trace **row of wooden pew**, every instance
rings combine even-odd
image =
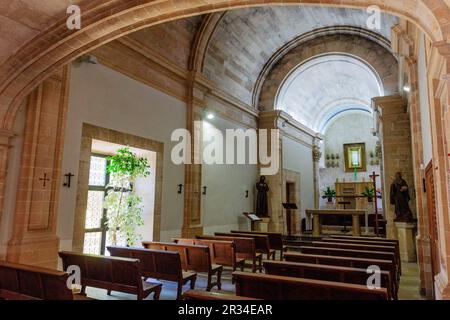
[[[281,247],[285,261],[264,261],[263,265],[266,274],[233,273],[233,279],[236,284],[236,294],[233,298],[284,299],[378,299],[389,300],[398,298],[398,291],[401,269],[398,241],[378,238],[357,238],[342,236],[332,236],[310,241],[287,241]],[[231,299],[230,293],[201,293],[194,291],[188,291],[184,296],[188,299],[220,299],[223,294],[225,299]],[[380,288],[369,288],[367,283],[371,273],[367,273],[369,267],[380,276]],[[215,236],[232,236],[229,234],[218,234]]]
[[[283,241],[281,234],[256,232],[231,231],[230,233],[219,233],[209,236],[200,236],[195,239],[175,238],[174,243],[144,242],[142,248],[108,247],[111,257],[91,255],[69,252],[59,252],[65,271],[70,266],[77,266],[81,272],[81,295],[74,296],[67,285],[68,273],[0,262],[0,299],[75,299],[84,298],[86,286],[106,289],[109,294],[113,291],[135,294],[138,299],[144,299],[154,292],[154,299],[159,299],[162,287],[162,283],[148,279],[166,280],[177,283],[177,298],[209,300],[214,299],[266,299],[270,300],[279,299],[289,300],[304,299],[318,300],[333,299],[369,300],[374,299],[397,299],[399,281],[401,273],[398,244],[395,240],[368,238],[353,238],[336,236],[318,239],[314,241]],[[236,286],[236,293],[220,292],[222,284],[221,276],[225,265],[232,269],[233,282]],[[380,288],[375,289],[367,287],[367,267],[379,266]],[[194,290],[198,273],[205,273],[208,278],[206,292]],[[251,262],[251,272],[243,272],[246,260]],[[183,294],[182,289],[188,282],[191,289]],[[279,251],[280,261],[275,261],[275,255]],[[265,274],[256,273],[257,269],[261,272],[264,267]],[[209,292],[215,286],[219,291]]]

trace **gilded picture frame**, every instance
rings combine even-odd
[[[366,156],[365,147],[365,143],[355,143],[353,144],[344,144],[344,150],[345,172],[354,172],[356,167],[357,172],[367,172]]]

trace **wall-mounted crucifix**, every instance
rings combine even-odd
[[[43,178],[39,178],[39,181],[43,181],[43,186],[45,189],[46,185],[46,182],[51,180],[48,178],[47,179],[47,174],[45,171],[44,174]]]
[[[62,185],[69,188],[71,187],[71,178],[75,176],[71,173],[67,173],[69,174],[65,174],[66,179],[67,177],[67,182],[66,182]]]

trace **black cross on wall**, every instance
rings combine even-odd
[[[40,181],[43,181],[43,186],[45,189],[46,185],[46,182],[51,180],[48,178],[47,177],[47,173],[44,172],[44,174],[43,178],[39,178]]]

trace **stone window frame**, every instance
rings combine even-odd
[[[92,140],[99,140],[107,142],[151,151],[156,153],[155,184],[155,193],[153,231],[153,241],[160,241],[161,221],[162,185],[163,177],[164,143],[122,132],[93,125],[87,123],[83,123],[78,176],[76,205],[75,210],[73,241],[72,250],[78,252],[82,252],[84,244],[84,235],[86,214],[88,190],[91,148],[92,149]]]

